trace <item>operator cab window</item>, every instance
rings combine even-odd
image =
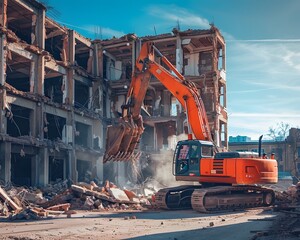
[[[206,157],[212,157],[213,155],[213,147],[208,145],[202,145],[201,148],[202,152],[201,156],[205,158]]]
[[[187,159],[188,158],[188,154],[190,147],[189,145],[181,145],[180,150],[179,148],[178,159],[179,160]]]

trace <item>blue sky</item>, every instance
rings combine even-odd
[[[107,1],[95,0],[80,1],[76,0],[66,0],[60,1],[48,0],[48,2],[55,10],[47,13],[60,23],[79,32],[83,35],[92,39],[96,37],[106,39],[114,36],[119,37],[128,33],[135,33],[139,36],[158,34],[171,32],[172,28],[179,22],[181,30],[192,29],[207,29],[212,21],[220,30],[226,39],[227,69],[227,106],[229,117],[228,131],[230,135],[246,135],[256,140],[261,134],[267,135],[269,127],[275,127],[277,123],[283,122],[289,124],[293,127],[300,127],[300,33],[299,29],[300,17],[300,1],[296,0],[187,0],[159,0],[144,1],[122,0]]]

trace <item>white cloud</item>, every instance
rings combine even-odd
[[[92,25],[83,26],[85,27],[83,28],[92,33],[96,33],[97,35],[101,34],[103,39],[103,37],[106,37],[110,38],[113,37],[120,37],[125,35],[125,33],[121,31],[115,30],[110,28],[102,27]]]
[[[227,43],[227,93],[229,118],[228,125],[229,135],[244,135],[249,136],[253,139],[257,139],[262,134],[267,135],[269,127],[274,126],[278,123],[282,122],[290,124],[293,128],[300,126],[300,111],[299,107],[300,97],[300,89],[299,85],[300,81],[300,39],[271,39],[249,40],[236,40],[230,34]]]
[[[284,57],[283,55],[283,60],[290,66],[298,70],[300,70],[300,52],[297,52],[287,51],[285,55]]]
[[[168,26],[174,25],[174,27],[177,23],[178,20],[180,26],[184,26],[200,28],[206,28],[204,29],[210,28],[209,22],[208,20],[197,15],[191,12],[186,9],[178,7],[174,5],[155,5],[148,8],[148,14],[157,17],[155,18],[165,19],[164,25],[170,25]]]
[[[254,140],[258,139],[259,136],[263,134],[263,135],[267,136],[269,128],[276,125],[281,122],[287,123],[292,127],[299,127],[300,123],[300,114],[287,113],[277,114],[276,113],[272,114],[252,113],[231,113],[229,120],[229,135],[232,136],[243,135],[251,137],[253,141]]]
[[[87,33],[97,35],[102,35],[102,39],[103,38],[120,37],[124,35],[125,35],[125,33],[121,31],[115,30],[110,28],[95,26],[97,25],[82,25],[84,26],[79,25],[75,25],[59,21],[57,21],[57,22],[70,28],[72,28],[76,30],[81,30]]]

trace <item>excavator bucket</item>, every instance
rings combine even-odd
[[[143,131],[143,126],[142,128],[133,122],[128,122],[121,118],[119,124],[114,126],[108,126],[106,137],[106,149],[103,161],[105,162],[112,161],[121,161],[138,160],[141,154],[140,152],[136,152],[134,151],[140,139],[141,135]]]

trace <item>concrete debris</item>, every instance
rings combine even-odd
[[[273,221],[273,225],[269,231],[261,233],[261,232],[256,233],[252,240],[257,239],[265,239],[265,236],[268,236],[268,239],[300,239],[299,223],[300,225],[300,181],[295,185],[290,186],[284,191],[275,190],[276,194],[276,204],[273,209],[275,211],[279,213],[278,217]]]
[[[29,191],[25,189],[21,191],[19,195],[21,198],[22,199],[31,203],[41,204],[47,202],[47,199],[44,198],[42,192],[36,192],[38,193],[33,192],[29,192]]]
[[[123,190],[116,188],[112,188],[108,189],[109,194],[118,201],[121,202],[128,202],[130,201],[127,195]]]
[[[5,202],[7,202],[10,207],[11,207],[14,212],[20,212],[22,209],[22,207],[17,205],[8,195],[5,190],[0,187],[0,198]]]
[[[141,195],[138,196],[135,192],[128,190],[123,190],[119,188],[114,184],[108,181],[107,180],[103,186],[99,186],[94,182],[87,183],[83,182],[75,184],[71,184],[65,181],[61,181],[41,189],[33,188],[16,187],[10,186],[3,188],[0,187],[0,216],[7,216],[11,221],[18,220],[38,220],[42,218],[46,218],[53,217],[58,215],[65,214],[68,219],[77,212],[73,210],[95,210],[99,211],[116,210],[140,210],[146,207],[151,207],[151,203],[145,196]]]

